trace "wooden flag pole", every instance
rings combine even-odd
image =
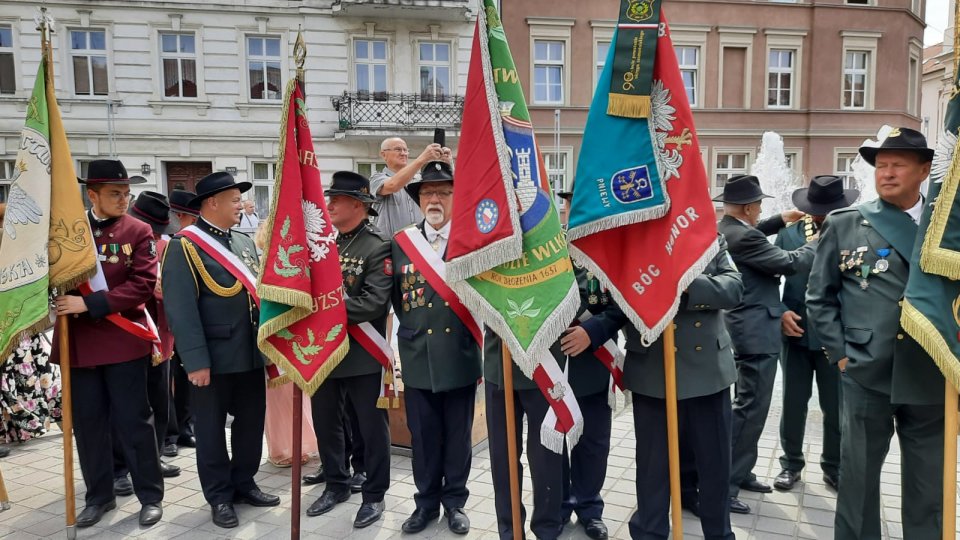
[[[943,516],[942,539],[947,540],[956,540],[956,514],[957,481],[958,391],[949,380],[945,380],[944,452],[943,481]]]
[[[302,390],[294,383],[289,383],[294,385],[293,396],[293,412],[292,416],[293,430],[291,479],[292,485],[291,526],[291,540],[298,540],[300,536],[301,483],[300,481],[301,471],[302,441],[302,417],[303,395]]]
[[[673,322],[667,325],[663,335],[664,365],[668,447],[670,493],[671,497],[672,529],[673,539],[682,540],[683,534],[682,528],[679,449],[675,354],[675,339]]]
[[[509,473],[511,507],[513,530],[513,539],[523,538],[520,508],[520,494],[517,448],[516,424],[513,383],[513,374],[511,353],[505,343],[502,343],[502,356],[503,386],[505,406],[507,441],[507,450]]]
[[[63,433],[63,456],[65,499],[65,514],[67,538],[71,540],[76,539],[76,502],[75,502],[72,431],[73,427],[72,414],[72,396],[69,339],[69,329],[66,315],[57,316],[57,331],[59,346],[59,356],[61,372],[61,407],[62,415],[61,426]]]

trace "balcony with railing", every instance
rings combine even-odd
[[[345,92],[340,96],[333,99],[333,107],[339,114],[339,131],[346,132],[351,130],[394,131],[410,131],[427,130],[435,128],[460,129],[464,101],[462,96],[427,94],[399,94],[380,92]]]
[[[451,21],[467,21],[472,19],[471,8],[474,0],[336,0],[332,6],[332,15],[337,16],[366,17],[379,18],[406,18],[426,20]]]

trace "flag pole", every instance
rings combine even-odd
[[[958,409],[958,391],[949,380],[945,380],[944,455],[943,468],[944,472],[943,483],[943,540],[952,540],[956,539],[956,517],[957,513],[956,504],[957,491]]]
[[[507,453],[509,474],[511,509],[513,530],[513,539],[523,538],[520,508],[520,494],[517,448],[516,423],[514,397],[512,358],[506,343],[502,341],[502,363],[507,439]]]
[[[669,478],[672,520],[672,533],[675,540],[683,540],[680,490],[680,470],[676,378],[675,339],[673,322],[667,325],[663,335],[665,386],[669,468]]]

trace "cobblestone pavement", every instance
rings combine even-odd
[[[241,526],[227,531],[211,524],[209,509],[201,492],[193,449],[185,449],[170,461],[184,469],[178,478],[167,479],[163,520],[152,528],[140,529],[137,520],[139,504],[135,497],[121,497],[118,509],[107,513],[99,525],[78,531],[78,538],[112,539],[133,537],[171,539],[255,538],[259,540],[289,539],[290,505],[290,470],[275,467],[264,460],[256,480],[263,490],[282,496],[280,508],[255,508],[245,505],[237,505]],[[44,437],[13,448],[13,454],[0,462],[13,508],[0,514],[0,539],[65,538],[61,443],[63,435],[56,430]],[[752,514],[732,516],[737,539],[831,538],[836,494],[825,486],[818,465],[821,443],[820,415],[813,396],[807,427],[806,457],[813,464],[803,472],[803,482],[792,492],[761,495],[747,492],[740,494],[753,509]],[[400,526],[414,509],[411,459],[395,454],[392,459],[391,485],[386,497],[386,509],[383,519],[365,530],[354,530],[351,523],[361,501],[357,494],[325,516],[301,518],[302,538],[373,539],[381,540],[401,538]],[[606,507],[603,515],[613,538],[629,539],[627,522],[635,507],[635,442],[629,409],[620,409],[614,419],[610,460],[603,492]],[[466,539],[497,539],[488,451],[477,452],[469,484],[471,493],[467,510],[473,527]],[[883,515],[885,531],[890,539],[901,538],[899,450],[894,440],[882,477]],[[779,383],[760,446],[760,460],[755,470],[762,480],[771,481],[779,471],[778,427],[780,394]],[[464,538],[450,533],[443,520],[420,534],[406,538],[441,539]],[[683,524],[686,538],[702,538],[698,519],[684,511]],[[303,487],[303,510],[321,494],[323,485]],[[575,522],[567,526],[561,538],[570,539],[588,538]],[[78,501],[82,503],[84,490],[78,467],[75,472]],[[525,479],[523,501],[529,506],[531,498],[529,477]],[[316,459],[303,468],[309,472],[317,467]]]

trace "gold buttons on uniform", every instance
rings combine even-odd
[[[702,351],[702,347],[698,345],[699,346],[695,346],[695,351]]]
[[[444,306],[447,307],[449,306],[449,303],[448,302],[444,302]]]
[[[897,337],[897,340],[903,340],[905,338],[904,334],[900,333],[898,333],[896,337]]]
[[[427,332],[428,335],[432,335],[433,332],[432,329],[428,329]]]
[[[451,329],[449,328],[445,328],[445,332],[448,334],[451,333]]]
[[[703,324],[699,321],[696,321],[694,324],[694,325],[696,328],[700,328],[702,325]]]
[[[432,308],[433,306],[432,302],[428,303],[427,306],[428,308]]]

